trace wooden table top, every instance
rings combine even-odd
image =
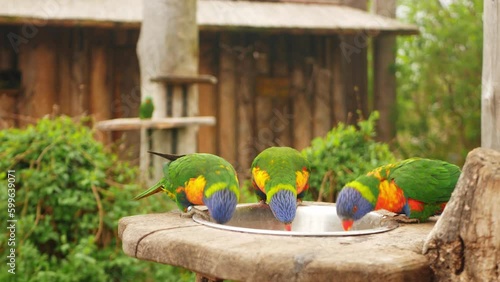
[[[432,273],[427,260],[421,253],[424,241],[434,225],[433,221],[421,224],[402,224],[396,229],[382,233],[358,236],[328,237],[296,237],[243,233],[218,229],[199,224],[188,218],[181,217],[178,211],[158,214],[136,215],[122,218],[119,223],[119,236],[122,241],[125,254],[139,259],[180,266],[208,277],[245,281],[412,281],[431,281]]]

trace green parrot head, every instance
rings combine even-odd
[[[374,193],[377,189],[379,183],[378,179],[372,176],[362,176],[351,182],[346,184],[340,192],[336,202],[337,215],[341,219],[343,228],[347,231],[351,229],[354,222],[360,219],[370,212],[373,211],[376,203],[376,197]]]

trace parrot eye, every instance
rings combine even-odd
[[[352,209],[352,213],[356,213],[358,209],[357,205],[356,207],[355,205]]]

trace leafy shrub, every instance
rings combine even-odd
[[[117,221],[122,217],[154,210],[165,211],[164,202],[150,200],[148,204],[131,200],[136,193],[143,189],[138,183],[138,170],[127,163],[119,161],[115,155],[106,151],[103,145],[94,139],[92,131],[80,123],[76,123],[66,116],[52,120],[43,118],[34,126],[29,126],[25,129],[11,129],[0,131],[0,182],[6,184],[7,170],[15,170],[16,187],[15,204],[16,234],[16,270],[15,278],[19,281],[177,281],[188,278],[192,275],[184,270],[164,265],[140,261],[125,255],[117,238]],[[4,258],[8,255],[7,236],[0,236],[0,251]],[[0,274],[0,281],[12,281],[13,275],[3,270]],[[9,219],[7,212],[1,212],[0,217],[3,223]],[[7,193],[0,193],[1,203],[7,203]]]
[[[312,170],[310,178],[310,193],[306,194],[306,199],[311,200],[321,200],[326,199],[331,202],[335,199],[336,193],[348,182],[376,167],[395,161],[395,156],[391,153],[387,144],[379,143],[374,140],[375,134],[375,123],[378,118],[378,112],[373,112],[367,120],[363,120],[358,122],[357,126],[340,123],[335,127],[323,138],[315,138],[312,142],[310,147],[305,148],[302,152],[310,161]]]

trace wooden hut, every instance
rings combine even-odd
[[[415,34],[417,28],[390,18],[366,12],[366,0],[306,1],[284,1],[262,2],[207,0],[199,0],[197,14],[199,32],[199,73],[218,77],[218,85],[199,85],[199,115],[216,117],[216,126],[201,126],[198,133],[198,151],[218,154],[232,162],[240,172],[247,170],[252,159],[263,148],[273,145],[286,145],[300,149],[308,145],[313,137],[322,136],[338,122],[355,122],[357,109],[367,113],[367,38],[392,39],[399,34]],[[0,76],[5,83],[0,85],[0,126],[22,126],[40,117],[53,112],[56,104],[59,113],[74,116],[90,114],[98,121],[137,116],[140,99],[140,81],[136,48],[142,16],[142,0],[64,1],[0,0]],[[138,156],[139,133],[135,131],[112,132],[111,138],[116,139],[126,134],[125,145],[132,153],[132,157]],[[385,79],[394,79],[387,66],[385,70],[376,75],[375,84],[384,84]],[[389,53],[376,50],[375,61]],[[391,109],[381,109],[383,115]],[[395,93],[392,85],[387,91]]]

